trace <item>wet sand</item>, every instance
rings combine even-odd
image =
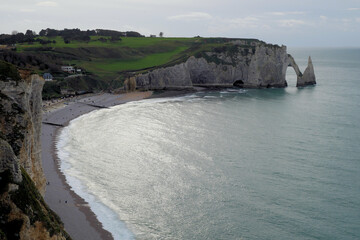
[[[108,231],[104,230],[101,224],[86,202],[71,190],[69,185],[66,183],[65,176],[59,171],[59,161],[55,147],[56,135],[61,128],[69,123],[69,121],[86,113],[103,108],[121,104],[131,101],[135,101],[150,97],[153,92],[134,92],[132,93],[120,94],[116,95],[112,94],[94,94],[70,99],[66,99],[60,103],[48,104],[44,110],[43,119],[41,140],[42,146],[42,160],[43,168],[47,181],[45,197],[45,201],[50,207],[54,211],[58,214],[64,223],[65,229],[73,239],[85,239],[89,240],[108,239],[114,239]]]

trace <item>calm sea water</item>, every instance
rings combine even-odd
[[[67,180],[77,193],[87,200],[106,228],[113,233],[115,239],[325,239],[360,239],[360,49],[289,49],[303,71],[306,66],[308,54],[312,55],[318,86],[296,89],[294,71],[289,68],[287,75],[289,87],[284,89],[243,90],[235,92],[225,90],[218,92],[200,93],[178,98],[144,100],[90,113],[75,120],[61,132],[57,145],[62,163],[62,171],[66,174]]]

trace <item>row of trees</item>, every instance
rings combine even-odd
[[[65,42],[70,42],[71,40],[84,41],[90,41],[90,36],[100,36],[111,37],[111,41],[121,40],[121,37],[145,37],[138,32],[132,31],[121,32],[119,31],[102,29],[90,30],[83,31],[77,28],[71,29],[58,30],[49,28],[40,30],[38,36],[35,31],[28,30],[24,33],[13,31],[12,34],[0,34],[0,44],[7,45],[19,43],[40,41],[39,36],[53,37],[62,36]],[[44,41],[40,43],[45,43]]]
[[[62,59],[59,59],[56,54],[52,54],[45,52],[43,53],[39,52],[36,54],[34,54],[30,52],[22,52],[20,53],[12,51],[6,50],[1,52],[0,53],[0,60],[10,63],[20,68],[35,67],[39,68],[40,70],[44,70],[52,72],[52,73],[57,72],[61,72],[61,71],[60,67],[62,63]]]
[[[7,45],[18,43],[29,42],[35,42],[34,36],[32,32],[32,34],[28,34],[27,35],[28,31],[24,34],[25,33],[18,33],[17,31],[13,31],[13,32],[11,35],[7,34],[1,34],[0,37],[0,44]]]

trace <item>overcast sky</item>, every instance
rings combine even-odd
[[[360,0],[301,0],[297,1],[287,0],[103,0],[99,1],[87,0],[51,0],[47,1],[35,0],[0,0],[0,33],[10,33],[14,30],[24,32],[28,29],[36,31],[46,28],[62,29],[66,28],[95,29],[99,28],[123,31],[134,30],[146,35],[153,34],[158,35],[161,30],[166,37],[191,37],[199,35],[205,37],[220,37],[257,38],[270,43],[283,44],[289,46],[317,46],[360,47]]]

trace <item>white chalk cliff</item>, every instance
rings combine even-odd
[[[41,94],[44,82],[42,78],[37,75],[31,75],[30,72],[16,79],[9,77],[0,78],[0,187],[0,239],[18,239],[22,240],[33,239],[71,240],[70,236],[65,232],[63,224],[58,216],[47,206],[41,194],[44,194],[45,188],[45,179],[40,157],[41,153],[40,138],[41,132],[42,110],[42,101]],[[8,63],[0,62],[2,69],[9,70],[13,72],[17,72],[15,67]],[[7,74],[2,72],[3,76]]]
[[[310,57],[308,66],[303,75],[292,56],[288,54],[285,46],[272,45],[259,41],[255,41],[248,45],[239,40],[226,45],[222,51],[203,52],[202,54],[190,57],[184,62],[168,67],[156,69],[136,77],[136,84],[138,89],[148,90],[149,89],[178,89],[191,88],[195,86],[212,87],[230,87],[235,86],[245,88],[287,87],[287,83],[285,78],[287,67],[293,67],[297,75],[297,86],[303,86],[316,84],[314,70]]]

